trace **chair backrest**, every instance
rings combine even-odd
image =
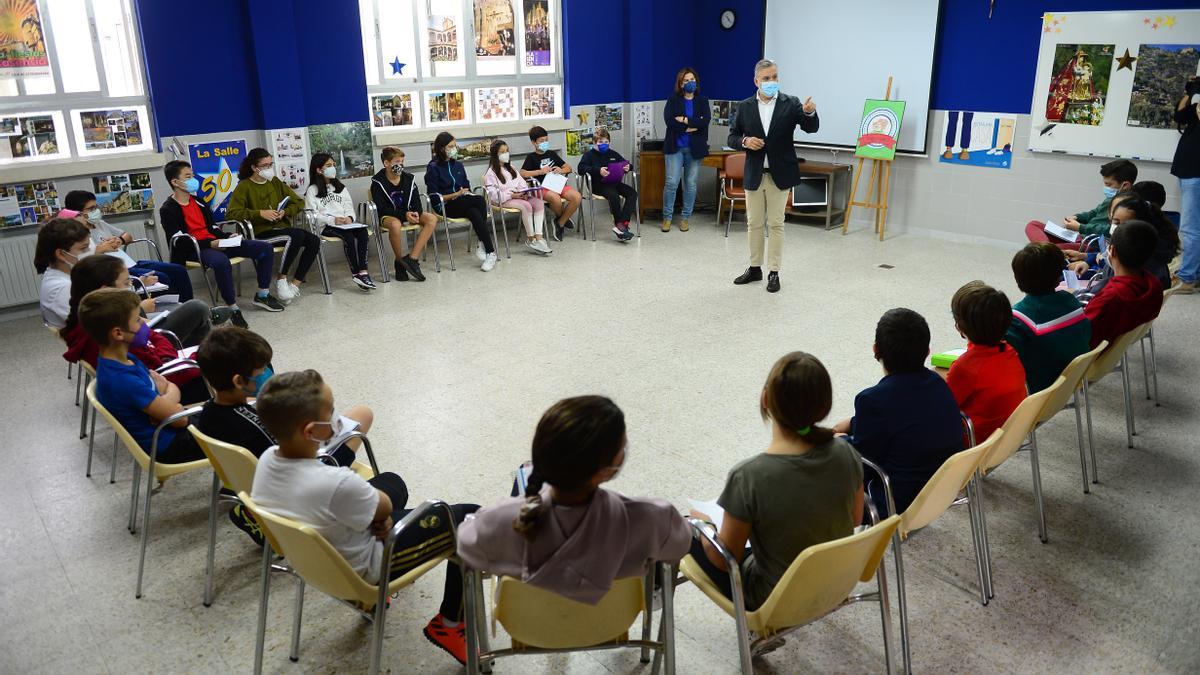
[[[972,448],[957,453],[948,458],[929,480],[904,513],[900,514],[901,522],[899,529],[902,537],[906,537],[909,533],[927,526],[943,514],[954,502],[958,494],[967,484],[983,460],[996,445],[1005,432],[998,428],[988,439]]]
[[[551,591],[535,587],[510,577],[504,577],[499,580],[494,611],[495,617],[514,640],[526,645],[546,649],[566,649],[592,646],[610,641],[626,633],[644,607],[644,580],[641,576],[615,580],[609,592],[594,606],[566,598]]]
[[[741,181],[744,177],[746,153],[735,153],[724,156],[724,161],[723,170],[726,177],[735,181]]]
[[[1060,386],[1057,381],[1050,387],[1051,393],[1038,417],[1037,423],[1045,422],[1050,419],[1063,409],[1072,398],[1074,394],[1082,385],[1083,378],[1092,364],[1108,345],[1108,341],[1102,341],[1097,347],[1076,357],[1064,369],[1061,376],[1065,382]]]
[[[793,562],[761,607],[753,613],[759,618],[754,623],[777,630],[808,623],[834,610],[850,595],[857,583],[869,581],[875,574],[893,534],[900,523],[900,516],[892,516],[859,533],[806,548]]]
[[[994,442],[987,454],[982,458],[979,468],[985,472],[998,466],[1017,453],[1025,439],[1037,423],[1039,415],[1057,387],[1065,387],[1065,378],[1060,375],[1051,386],[1035,394],[1026,397],[1010,415],[1001,428],[1002,436]]]
[[[1150,322],[1136,327],[1127,332],[1120,335],[1090,364],[1086,374],[1089,384],[1097,382],[1108,374],[1112,372],[1121,361],[1127,349],[1141,338],[1149,328]]]
[[[283,556],[292,568],[306,583],[329,595],[369,607],[375,604],[375,587],[367,584],[353,569],[341,554],[322,536],[311,527],[262,509],[253,501],[248,492],[238,492],[238,498],[254,515],[275,552]]]
[[[189,425],[188,429],[204,452],[221,481],[235,492],[250,492],[258,459],[246,448],[215,439],[198,430],[194,425]]]
[[[93,370],[84,362],[93,377],[86,390],[87,399],[94,410],[99,411],[114,431],[122,443],[133,456],[136,462],[145,470],[149,467],[149,456],[126,429],[98,400],[96,393],[96,381]]]

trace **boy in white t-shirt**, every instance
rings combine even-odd
[[[367,482],[350,468],[327,465],[317,458],[318,451],[338,433],[332,390],[314,369],[273,375],[264,386],[257,400],[258,416],[279,443],[262,454],[256,468],[251,495],[262,509],[310,525],[344,556],[353,569],[369,583],[378,583],[384,539],[392,526],[412,510],[404,508],[409,495],[403,480],[394,473],[382,473]],[[438,516],[429,516],[398,536],[389,570],[389,578],[396,578],[455,546],[447,524]],[[440,612],[424,628],[425,637],[465,665],[466,659],[461,568],[453,562],[448,563]],[[455,526],[480,507],[472,504],[453,504]]]

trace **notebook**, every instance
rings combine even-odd
[[[553,192],[561,194],[567,183],[566,175],[554,173],[550,173],[543,177],[541,186]]]
[[[237,247],[242,245],[242,237],[239,235],[235,235],[230,237],[218,240],[218,248],[230,248]]]
[[[724,509],[717,504],[716,500],[698,500],[688,499],[688,503],[691,510],[694,510],[704,515],[708,520],[712,522],[719,532],[723,521]]]
[[[936,368],[942,368],[949,369],[956,359],[966,352],[966,348],[959,348],[932,355],[931,358],[931,365]]]
[[[1044,231],[1068,242],[1077,242],[1079,239],[1079,233],[1068,229],[1057,224],[1051,221],[1046,221]]]
[[[603,182],[609,184],[613,184],[621,182],[625,173],[625,162],[611,162],[607,167],[609,172],[608,175],[603,177]]]

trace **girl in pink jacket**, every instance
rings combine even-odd
[[[519,209],[521,221],[527,234],[526,247],[538,254],[547,255],[553,252],[549,247],[543,235],[544,211],[544,202],[538,195],[541,191],[537,188],[531,188],[511,164],[509,149],[505,141],[498,139],[493,142],[490,151],[489,168],[483,178],[490,203],[496,206]]]

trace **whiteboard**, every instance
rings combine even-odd
[[[1171,162],[1180,138],[1173,123],[1167,128],[1148,128],[1130,109],[1136,83],[1140,101],[1160,100],[1169,93],[1172,110],[1184,92],[1184,81],[1179,81],[1173,91],[1157,89],[1151,69],[1143,67],[1140,78],[1138,70],[1144,60],[1152,64],[1162,63],[1163,52],[1181,49],[1177,45],[1200,45],[1200,10],[1145,10],[1141,11],[1046,13],[1042,19],[1042,34],[1031,110],[1032,120],[1029,149],[1036,151],[1128,158],[1137,160]],[[1113,45],[1113,56],[1106,91],[1102,92],[1103,112],[1099,125],[1065,123],[1046,119],[1051,84],[1057,81],[1055,57],[1060,45],[1069,52],[1077,45]],[[1122,68],[1118,60],[1127,50],[1134,59],[1131,68]],[[1200,57],[1191,70],[1194,75],[1200,66]],[[1101,88],[1092,83],[1092,89],[1098,93]]]
[[[926,132],[939,8],[939,0],[843,0],[831,2],[797,2],[793,0],[767,0],[764,56],[778,63],[782,92],[804,99],[811,95],[820,115],[820,130],[812,135],[796,130],[797,142],[851,148],[857,144],[865,99],[883,98],[889,76],[894,76],[891,99],[907,101],[899,141],[899,152],[926,153]],[[753,73],[746,73],[748,90],[753,87]]]

